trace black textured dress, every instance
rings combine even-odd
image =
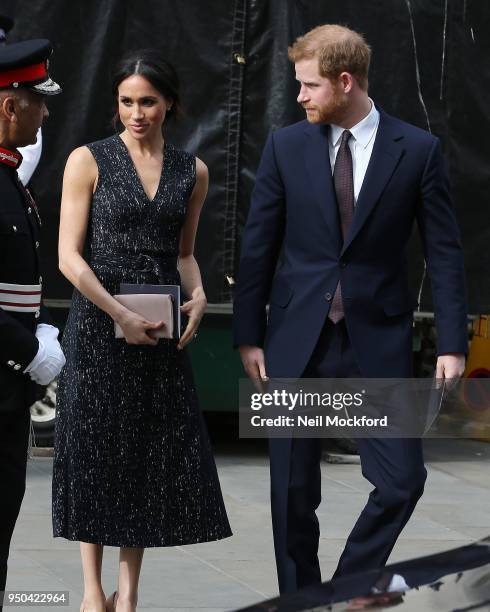
[[[132,345],[114,338],[113,320],[76,290],[62,342],[67,361],[59,380],[53,480],[53,536],[99,544],[130,547],[172,546],[220,539],[231,535],[212,453],[199,408],[189,362],[185,350],[178,351],[174,340],[161,340],[156,347]],[[176,265],[180,233],[185,217],[187,204],[195,183],[195,157],[166,144],[160,182],[153,201],[146,196],[126,146],[119,135],[87,145],[98,165],[98,182],[93,198],[86,243],[88,263],[109,293],[118,293],[120,283],[176,284],[180,282]]]

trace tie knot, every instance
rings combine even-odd
[[[348,142],[350,138],[352,135],[350,131],[348,130],[344,130],[342,134],[341,141],[341,145],[339,146],[345,146]]]

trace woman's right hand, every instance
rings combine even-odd
[[[158,338],[150,337],[149,332],[160,329],[165,325],[163,321],[156,322],[156,323],[148,321],[142,316],[127,309],[117,318],[117,322],[121,328],[127,343],[129,344],[144,345],[150,345],[155,346],[158,342]]]

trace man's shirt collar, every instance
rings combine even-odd
[[[379,121],[379,112],[376,108],[371,98],[369,98],[371,105],[371,110],[364,118],[350,129],[352,136],[359,145],[366,148],[375,134]],[[330,144],[334,147],[336,147],[345,129],[344,128],[334,124],[330,124],[329,137]]]

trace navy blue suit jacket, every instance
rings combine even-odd
[[[419,227],[431,283],[436,321],[438,353],[467,352],[467,316],[463,258],[458,227],[449,194],[447,174],[439,140],[427,132],[381,112],[380,121],[370,161],[356,205],[353,222],[343,245],[329,160],[328,127],[303,121],[276,131],[269,136],[262,155],[242,243],[241,258],[234,298],[234,345],[255,345],[265,349],[267,375],[277,377],[298,377],[304,372],[325,321],[337,283],[341,279],[346,324],[361,373],[365,377],[402,377],[412,375],[412,321],[416,300],[410,289],[407,276],[406,246],[415,221]],[[266,306],[269,301],[270,305],[267,319]]]

